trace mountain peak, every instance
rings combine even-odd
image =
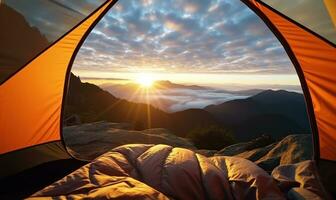
[[[270,89],[261,92],[251,97],[249,97],[253,100],[264,103],[277,103],[291,101],[302,101],[303,99],[303,95],[299,93],[283,90],[274,90]]]
[[[158,81],[154,81],[156,82],[154,83],[156,87],[160,88],[173,89],[192,89],[197,90],[204,89],[206,88],[201,86],[195,85],[188,85],[175,83],[168,80],[156,80]]]
[[[295,92],[291,92],[286,90],[279,89],[281,90],[267,89],[269,90],[265,90],[259,93],[260,94],[286,94],[293,93]]]
[[[156,81],[155,82],[155,83],[164,84],[173,84],[171,81],[167,80],[158,80]]]

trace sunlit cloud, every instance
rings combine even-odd
[[[135,1],[124,0],[117,3],[116,8],[112,8],[90,35],[78,55],[75,64],[75,68],[90,69],[103,69],[112,71],[129,72],[148,70],[165,72],[188,73],[225,73],[229,72],[244,73],[293,74],[294,70],[284,50],[278,41],[261,21],[239,1],[204,1],[196,0],[184,1],[180,0],[160,1],[151,0]]]
[[[124,0],[117,3],[100,22],[89,36],[77,56],[74,66],[74,71],[105,71],[118,73],[127,77],[131,74],[144,72],[160,74],[163,80],[182,76],[178,74],[205,74],[221,74],[278,75],[292,75],[288,80],[282,79],[276,83],[291,85],[299,83],[292,65],[282,46],[263,22],[240,1],[218,0],[207,1],[199,0],[169,0],[165,1],[151,0],[134,1]],[[214,80],[228,84],[226,80],[206,76],[207,84],[213,84]],[[260,82],[258,78],[251,77],[242,84],[253,81],[258,80],[256,84]],[[189,82],[194,81],[193,76],[188,76]]]

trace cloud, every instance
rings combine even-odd
[[[246,98],[250,96],[249,94],[241,94],[239,95],[216,89],[203,89],[199,90],[187,89],[157,89],[152,92],[147,92],[145,96],[143,95],[134,95],[134,93],[126,90],[119,90],[112,84],[104,84],[100,86],[115,96],[119,98],[126,99],[130,101],[135,102],[146,103],[148,99],[152,105],[161,109],[168,112],[173,112],[180,111],[193,108],[203,108],[209,105],[215,104],[219,104],[230,100],[237,99],[241,99]]]
[[[138,1],[124,0],[118,2],[108,13],[89,36],[76,59],[75,67],[86,69],[101,69],[124,72],[148,70],[188,73],[245,73],[288,74],[296,73],[283,48],[275,37],[255,14],[239,1],[219,0],[204,1],[200,0],[168,0],[164,1],[154,0],[146,0]]]

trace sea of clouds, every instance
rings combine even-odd
[[[215,104],[219,104],[230,100],[237,99],[243,99],[248,97],[252,94],[237,94],[222,90],[209,88],[203,89],[163,89],[157,90],[141,95],[134,95],[128,91],[128,92],[117,90],[110,86],[108,87],[106,86],[102,88],[108,91],[115,96],[119,98],[125,99],[133,102],[146,103],[148,98],[149,103],[154,106],[168,112],[175,112],[195,108],[203,108],[209,105]]]

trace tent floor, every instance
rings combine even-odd
[[[64,159],[50,162],[42,164],[33,168],[29,169],[12,176],[6,177],[0,180],[0,199],[22,199],[29,196],[38,191],[58,180],[75,170],[86,164],[86,162],[80,161],[73,159]]]

